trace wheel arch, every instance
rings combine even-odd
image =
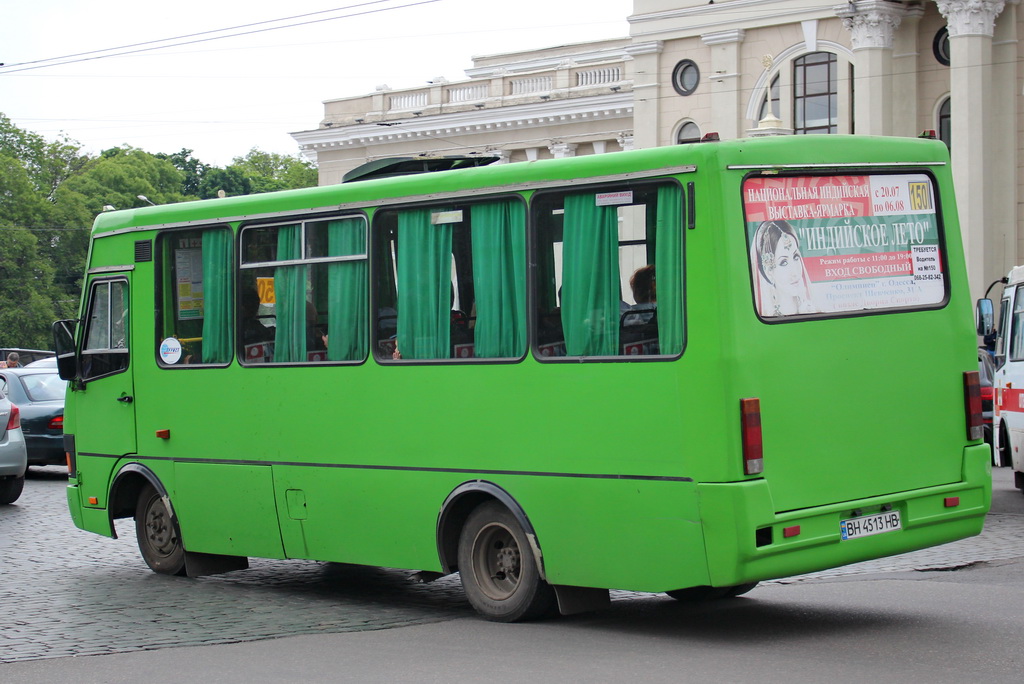
[[[469,515],[480,504],[494,500],[506,507],[514,516],[529,540],[541,579],[546,579],[540,546],[534,529],[523,508],[511,494],[493,482],[478,480],[461,484],[450,493],[441,506],[436,529],[437,547],[443,574],[449,574],[458,570],[458,546],[460,534]]]
[[[133,517],[140,493],[147,484],[153,487],[163,499],[172,517],[176,519],[176,515],[166,489],[156,474],[146,466],[137,462],[130,462],[119,469],[113,479],[110,489],[108,500],[108,511],[112,535],[116,539],[117,534],[113,523],[115,519]]]

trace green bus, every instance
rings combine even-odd
[[[429,580],[459,571],[469,603],[488,620],[515,621],[600,607],[613,589],[664,592],[681,600],[736,596],[758,583],[940,544],[979,533],[991,500],[990,457],[982,441],[974,328],[947,150],[934,140],[821,136],[724,141],[514,164],[418,159],[375,164],[341,185],[102,213],[93,228],[79,319],[54,324],[60,373],[70,381],[65,419],[71,517],[80,529],[115,537],[114,520],[134,517],[141,555],[155,572],[193,576],[246,568],[250,557],[307,559],[408,569]]]

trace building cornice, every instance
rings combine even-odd
[[[834,3],[826,3],[804,0],[733,0],[724,2],[630,16],[627,20],[631,26],[631,36],[635,39],[657,36],[662,39],[699,36],[703,33],[720,32],[727,28],[741,29],[783,23],[791,23],[809,19],[835,18]]]
[[[591,121],[623,119],[632,122],[633,110],[633,95],[629,92],[607,95],[576,98],[435,115],[295,132],[290,134],[307,156],[319,150],[352,146],[368,146],[418,138],[442,137],[552,126],[560,124],[577,124],[583,121]]]
[[[627,45],[611,48],[567,55],[547,56],[542,58],[511,62],[467,69],[464,73],[471,79],[488,79],[513,74],[528,73],[538,71],[547,71],[562,68],[571,65],[584,65],[615,61],[622,61],[627,55]]]

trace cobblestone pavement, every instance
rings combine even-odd
[[[251,560],[250,570],[196,579],[169,577],[152,574],[138,555],[132,521],[118,521],[118,541],[76,530],[68,517],[64,496],[65,478],[60,468],[47,468],[33,471],[18,504],[0,508],[0,606],[4,607],[0,628],[0,663],[58,657],[92,655],[185,646],[230,643],[304,634],[373,630],[450,620],[472,615],[456,576],[427,584],[416,583],[404,571],[302,561]],[[1024,501],[1018,514],[991,513],[984,532],[978,537],[936,548],[776,582],[789,583],[856,574],[962,567],[969,564],[1024,556]],[[614,601],[650,600],[654,595],[635,592],[613,592]],[[995,471],[1001,487],[1007,487],[1008,468]]]

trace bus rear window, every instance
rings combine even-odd
[[[743,199],[755,309],[762,318],[777,319],[818,314],[848,314],[879,310],[932,308],[946,301],[944,258],[934,185],[930,176],[922,173],[833,176],[750,176],[743,183]]]

